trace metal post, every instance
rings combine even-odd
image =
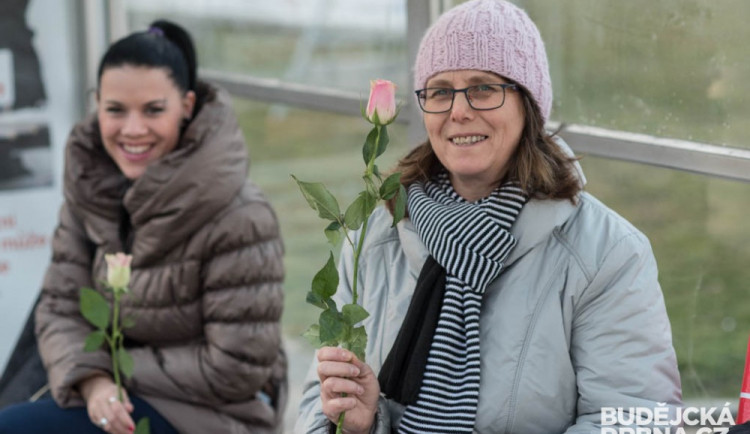
[[[408,93],[409,103],[404,111],[409,124],[408,129],[408,137],[409,143],[415,146],[425,140],[426,136],[423,125],[422,118],[422,114],[413,96],[413,82],[414,78],[413,69],[413,65],[422,36],[431,23],[432,12],[435,8],[434,1],[416,0],[407,0],[407,31],[408,61],[409,77],[408,81],[409,89]]]
[[[97,70],[99,61],[105,50],[106,44],[106,24],[104,4],[102,0],[83,0],[83,11],[84,43],[85,48],[84,53],[85,76],[84,89],[87,91],[95,90],[97,85]],[[86,101],[86,107],[94,107],[94,100],[95,94],[89,91],[89,97]]]
[[[128,34],[127,18],[127,14],[124,0],[108,0],[108,41],[111,43],[123,37]]]

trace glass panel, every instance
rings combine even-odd
[[[618,212],[646,234],[652,243],[660,271],[660,277],[669,315],[681,373],[684,399],[724,397],[733,403],[739,393],[750,324],[750,267],[750,225],[746,224],[750,211],[750,202],[739,199],[750,197],[750,185],[676,171],[586,156],[581,161],[588,180],[587,190]]]
[[[545,42],[550,62],[555,98],[552,115],[553,120],[592,125],[613,129],[740,147],[750,148],[750,105],[747,98],[750,93],[750,62],[747,55],[747,42],[750,38],[750,26],[745,22],[750,13],[750,1],[668,0],[656,2],[649,0],[569,0],[561,3],[544,0],[516,0],[515,3],[526,9],[539,28]]]
[[[405,93],[408,79],[406,36],[406,0],[383,0],[375,2],[364,0],[284,0],[262,1],[230,0],[165,0],[157,2],[149,0],[133,0],[126,2],[129,26],[133,30],[144,29],[155,18],[166,17],[183,25],[192,33],[197,46],[200,66],[207,68],[345,90],[360,91],[362,80],[385,78],[395,82]]]
[[[314,274],[326,263],[330,247],[323,233],[326,224],[306,203],[290,173],[305,181],[323,182],[337,198],[342,207],[348,205],[364,187],[361,178],[364,169],[361,148],[371,127],[364,119],[261,103],[239,98],[234,100],[236,113],[247,141],[251,160],[250,178],[260,185],[272,204],[279,218],[285,246],[285,307],[283,318],[286,345],[289,351],[290,375],[290,400],[287,410],[286,427],[293,427],[302,385],[314,349],[300,336],[318,317],[321,310],[304,302]],[[382,171],[389,169],[409,149],[405,125],[391,124],[388,128],[391,141],[387,150],[377,161]]]
[[[750,319],[746,312],[750,311],[750,267],[750,226],[746,224],[746,216],[750,214],[750,203],[737,199],[750,196],[750,185],[676,171],[585,156],[582,162],[588,181],[587,190],[630,221],[650,238],[659,264],[660,278],[673,330],[674,343],[679,360],[685,398],[725,397],[735,399],[741,378]],[[286,265],[287,269],[284,326],[288,345],[294,353],[292,359],[306,361],[291,365],[291,377],[302,381],[312,348],[298,336],[317,318],[318,310],[304,302],[312,276],[324,263],[328,246],[322,233],[322,222],[306,204],[289,175],[294,174],[301,179],[326,183],[342,202],[350,201],[359,189],[361,145],[369,125],[356,118],[290,108],[236,99],[235,108],[248,141],[251,157],[251,177],[262,186],[278,213],[286,245]],[[404,126],[391,125],[392,144],[384,156],[380,167],[388,167],[409,148]]]
[[[298,336],[317,318],[320,310],[304,302],[313,276],[324,264],[328,257],[327,251],[330,247],[322,231],[326,225],[308,205],[290,175],[294,174],[299,179],[306,181],[323,182],[337,198],[342,208],[349,204],[364,187],[361,179],[364,169],[362,157],[362,145],[371,127],[364,119],[263,103],[237,98],[235,102],[235,110],[248,144],[251,162],[250,177],[261,186],[278,213],[285,242],[286,292],[285,328],[291,335]],[[385,154],[378,159],[378,165],[385,173],[409,148],[406,139],[406,126],[391,123],[388,128],[391,141]]]

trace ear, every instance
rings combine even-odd
[[[191,90],[186,92],[182,99],[183,117],[187,119],[192,119],[194,106],[195,106],[196,96],[195,92]]]

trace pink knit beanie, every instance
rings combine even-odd
[[[546,51],[538,29],[523,10],[504,0],[471,0],[444,13],[426,32],[420,44],[414,68],[415,89],[424,88],[428,79],[440,72],[453,70],[472,69],[493,72],[521,84],[529,90],[538,104],[544,119],[548,119],[552,103],[552,91]]]

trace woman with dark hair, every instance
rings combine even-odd
[[[64,201],[53,243],[53,257],[45,278],[36,313],[36,336],[53,398],[9,407],[0,412],[0,433],[56,432],[60,433],[133,432],[135,420],[149,416],[152,433],[279,433],[286,396],[286,359],[281,347],[280,320],[282,309],[283,249],[275,214],[257,186],[247,179],[247,149],[226,92],[196,79],[196,57],[190,36],[179,25],[157,20],[148,31],[134,33],[111,45],[98,67],[97,112],[74,128],[66,146]],[[122,251],[133,255],[130,294],[122,299],[121,318],[134,318],[135,325],[124,330],[126,348],[134,360],[134,375],[125,381],[124,401],[118,401],[109,351],[83,352],[85,337],[93,330],[79,311],[79,288],[92,286],[108,296],[103,286],[107,270],[104,255]]]
[[[416,94],[429,140],[404,157],[396,168],[408,193],[408,217],[394,227],[385,207],[373,213],[359,258],[359,300],[371,315],[363,321],[369,339],[364,362],[342,348],[320,348],[306,382],[296,432],[326,433],[345,411],[343,430],[348,433],[374,432],[592,433],[611,423],[603,409],[662,408],[673,419],[681,400],[679,375],[655,260],[646,236],[583,190],[584,177],[568,146],[544,130],[553,102],[546,52],[538,30],[523,10],[502,0],[470,0],[443,14],[423,37],[414,67]],[[341,254],[337,305],[351,302],[352,250],[345,246]]]

